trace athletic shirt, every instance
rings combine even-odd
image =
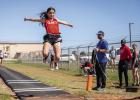
[[[97,53],[96,59],[97,59],[99,63],[104,63],[108,62],[108,57],[107,59],[106,53],[98,52]],[[104,49],[108,50],[108,42],[107,41],[103,39],[104,40],[101,40],[98,42],[96,47],[99,49]]]
[[[58,19],[53,18],[55,19],[47,19],[45,23],[45,28],[47,33],[50,34],[54,34],[55,35],[60,34],[59,29],[59,24],[57,20]]]
[[[116,56],[116,51],[115,50],[111,50],[110,53],[111,58],[115,58]]]
[[[121,61],[130,60],[132,59],[132,57],[130,49],[128,46],[125,45],[121,47],[120,50],[120,59]]]

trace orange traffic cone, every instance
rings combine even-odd
[[[88,75],[87,79],[87,83],[86,90],[88,91],[92,90],[93,84],[93,76],[92,75]]]

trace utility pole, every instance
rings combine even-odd
[[[130,41],[130,48],[132,44],[132,36],[131,29],[131,25],[135,23],[130,23],[129,21],[129,29]]]

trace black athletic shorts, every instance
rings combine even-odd
[[[62,42],[62,37],[60,35],[56,35],[46,34],[43,38],[44,42],[43,43],[49,42],[51,45],[54,45],[55,43]]]

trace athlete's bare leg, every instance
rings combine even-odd
[[[133,79],[133,85],[137,84],[136,83],[135,74],[135,69],[132,69],[132,73]]]
[[[43,46],[43,50],[42,51],[43,57],[44,57],[43,61],[45,64],[49,53],[50,47],[51,49],[51,44],[47,42],[45,42]]]
[[[56,42],[53,46],[54,51],[55,55],[55,60],[54,60],[56,68],[57,70],[58,68],[58,63],[60,59],[61,51],[61,43],[59,41],[57,44]]]
[[[136,83],[139,87],[140,83],[139,78],[139,72],[137,67],[136,70]]]

